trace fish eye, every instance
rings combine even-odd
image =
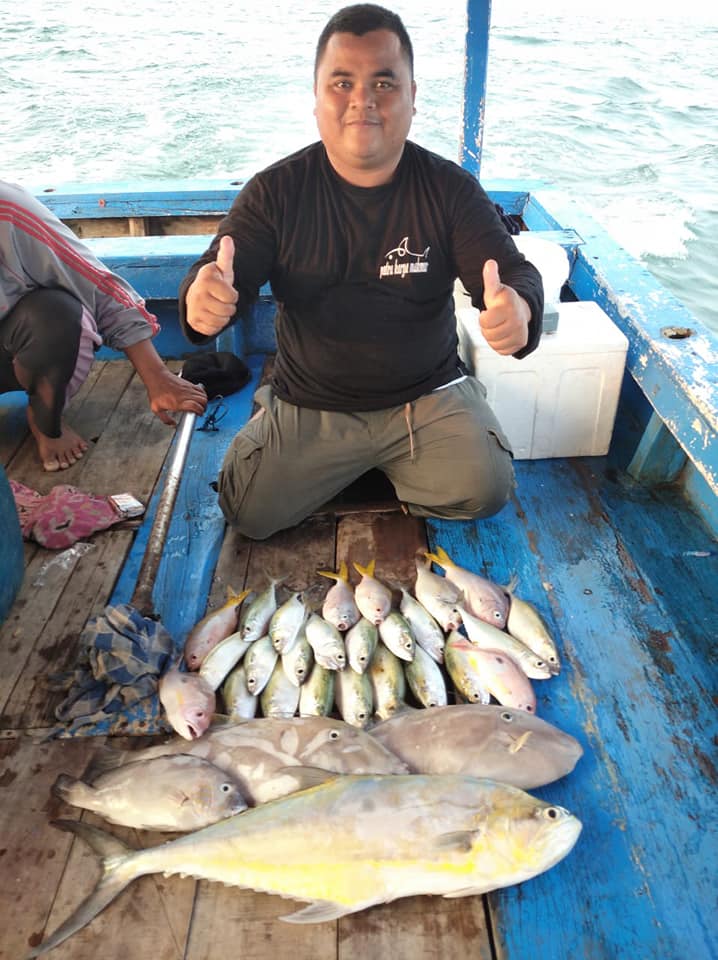
[[[514,718],[513,714],[507,711],[505,711],[500,714],[501,719],[508,723],[513,722]]]
[[[556,820],[560,818],[561,813],[558,807],[549,807],[543,810],[544,817],[550,820]]]
[[[220,788],[221,792],[226,793],[224,794],[231,792],[231,784],[230,784],[226,782],[221,784]]]
[[[340,733],[337,729],[332,729],[329,733],[329,739],[337,741],[340,737]]]
[[[493,610],[493,616],[497,621],[502,619],[502,615],[501,611],[497,610]]]

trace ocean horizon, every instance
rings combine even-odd
[[[326,20],[341,4],[317,0],[309,8],[279,0],[262,10],[241,0],[215,16],[192,0],[175,0],[171,11],[157,0],[117,5],[103,0],[83,9],[65,0],[31,0],[23,6],[0,0],[0,176],[32,187],[66,182],[139,181],[179,178],[245,179],[258,169],[318,138],[313,116],[312,73],[315,41]],[[531,179],[560,189],[572,197],[709,328],[718,333],[718,14],[691,0],[682,3],[605,0],[596,11],[580,11],[564,0],[547,0],[539,6],[523,0],[501,0],[493,5],[481,179]],[[428,0],[401,0],[388,5],[402,16],[414,43],[418,109],[410,139],[457,161],[461,128],[465,10],[462,0],[439,7]]]

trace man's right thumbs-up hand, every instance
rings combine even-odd
[[[226,327],[235,313],[238,294],[234,287],[234,242],[230,236],[225,235],[220,240],[216,261],[208,263],[201,267],[186,294],[187,322],[192,329],[203,335],[214,336]]]

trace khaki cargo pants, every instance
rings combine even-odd
[[[412,515],[462,519],[489,516],[499,511],[509,499],[514,483],[511,452],[507,441],[485,398],[484,389],[473,376],[426,395],[409,404],[377,411],[346,413],[302,408],[279,400],[265,384],[254,395],[260,409],[234,439],[226,455],[218,481],[219,504],[228,522],[252,539],[263,539],[275,532],[298,524],[371,468],[378,468],[387,476]]]

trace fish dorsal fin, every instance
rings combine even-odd
[[[300,924],[330,921],[337,919],[355,911],[355,908],[351,908],[335,903],[327,901],[317,901],[289,915],[282,916],[281,919],[287,922]]]
[[[340,776],[337,772],[318,767],[299,765],[294,766],[286,766],[279,769],[278,774],[286,776],[290,776],[297,781],[297,792],[319,786]]]

